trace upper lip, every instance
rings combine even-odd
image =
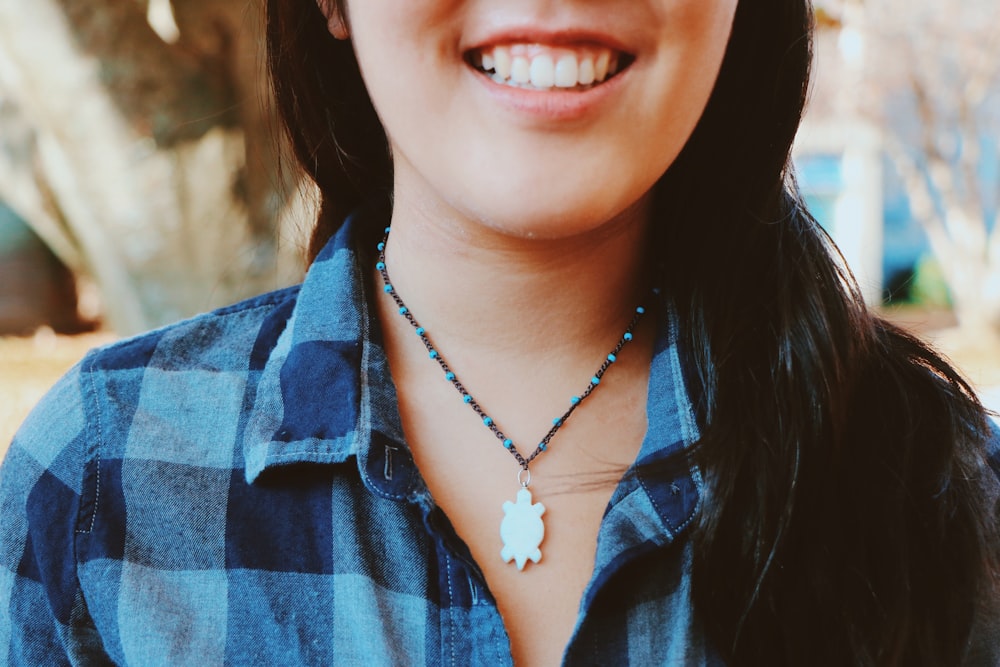
[[[570,47],[576,45],[588,45],[604,47],[632,56],[636,55],[623,41],[604,31],[576,27],[554,28],[540,28],[536,26],[510,26],[492,30],[488,33],[471,41],[462,51],[466,53],[495,46],[519,43]]]

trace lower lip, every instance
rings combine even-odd
[[[564,122],[582,119],[592,114],[619,90],[630,68],[623,70],[604,82],[586,90],[579,91],[559,90],[536,90],[505,85],[495,81],[475,69],[468,69],[495,101],[517,114],[538,119]]]

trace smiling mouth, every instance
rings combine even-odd
[[[502,85],[540,91],[586,91],[604,83],[630,66],[635,58],[629,54],[602,46],[558,47],[536,44],[508,44],[476,49],[466,54],[466,62],[481,74]]]

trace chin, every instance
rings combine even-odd
[[[550,193],[543,197],[541,193],[525,194],[515,198],[507,198],[468,211],[468,217],[476,220],[499,234],[513,238],[545,241],[564,240],[599,233],[607,233],[630,223],[644,224],[644,217],[646,196],[639,196],[637,200],[624,202],[584,197],[579,195],[553,198]]]

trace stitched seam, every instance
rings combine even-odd
[[[680,411],[684,429],[685,443],[685,449],[689,448],[700,436],[698,429],[693,407],[691,403],[679,357],[678,341],[679,337],[678,326],[678,318],[672,301],[668,304],[671,372],[672,370],[675,402]],[[702,504],[703,488],[699,472],[693,464],[689,471],[698,493],[697,501],[686,519],[676,527],[675,532],[679,532],[688,526],[694,519]]]
[[[101,490],[101,453],[103,442],[103,430],[102,426],[103,416],[99,400],[99,396],[96,385],[97,370],[94,368],[95,362],[92,355],[86,370],[82,364],[80,370],[81,375],[85,372],[88,376],[88,383],[90,387],[90,400],[96,413],[96,426],[97,434],[95,452],[95,462],[96,468],[94,498],[89,529],[76,529],[75,534],[87,534],[93,531],[96,524],[96,519],[99,509]],[[275,303],[268,303],[244,310],[236,310],[217,315],[221,318],[230,315],[238,315],[255,313],[256,311],[272,309]],[[81,507],[83,505],[81,493]],[[274,302],[280,302],[280,298]],[[86,409],[84,413],[86,420]]]
[[[91,401],[96,412],[95,416],[97,435],[95,446],[95,462],[96,468],[94,498],[89,529],[74,531],[79,534],[91,533],[96,523],[96,516],[98,512],[101,489],[100,483],[101,479],[101,446],[103,442],[102,415],[100,407],[96,385],[95,373],[92,362],[90,368],[86,371],[89,376],[89,382],[91,393]],[[82,367],[81,373],[85,371]]]
[[[701,498],[699,494],[699,498],[687,519],[677,526],[676,530],[680,531],[687,527],[694,519],[697,512],[701,506]]]
[[[643,479],[639,475],[638,480],[640,485],[643,489],[648,499],[656,511],[659,517],[663,517],[665,513],[661,508],[650,491]],[[674,532],[666,522],[661,519],[661,522],[664,524],[671,540],[675,537]],[[691,520],[689,516],[688,521]]]
[[[497,663],[498,665],[502,665],[506,664],[504,659],[503,648],[500,636],[495,635],[494,646],[496,651]]]
[[[369,488],[377,488],[367,473],[367,459],[372,454],[371,421],[371,389],[368,376],[370,359],[370,324],[368,316],[367,296],[364,292],[365,281],[362,275],[357,282],[361,286],[362,294],[361,306],[359,307],[362,347],[359,372],[361,388],[359,397],[358,418],[355,429],[356,442],[359,447],[362,441],[367,441],[367,453],[363,466],[359,466]],[[357,454],[357,461],[361,461],[360,450]],[[355,265],[353,273],[361,273]],[[353,262],[358,258],[352,257]]]
[[[450,640],[457,635],[454,625],[454,596],[452,582],[452,568],[450,555],[444,553],[448,590],[448,607],[447,612],[448,620],[447,625],[449,629],[449,648],[452,665],[456,665],[455,646],[455,642]]]
[[[320,453],[295,452],[289,453],[275,453],[266,455],[268,459],[279,461],[284,460],[303,461],[307,461],[311,463],[342,463],[344,460],[327,460],[336,455],[339,456],[339,453],[332,452]]]
[[[685,380],[680,361],[678,343],[679,335],[677,322],[678,318],[675,311],[674,305],[671,301],[668,306],[669,321],[668,326],[670,345],[669,355],[673,380],[675,404],[679,407],[684,429],[685,445],[689,446],[700,437],[694,412],[694,408],[689,399],[690,395]]]

